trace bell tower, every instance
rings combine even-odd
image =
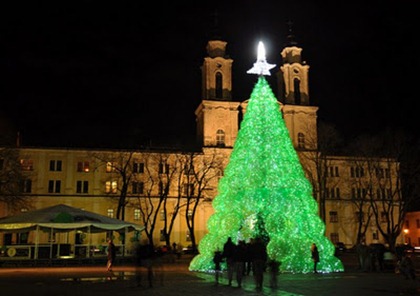
[[[197,136],[198,144],[204,147],[232,147],[236,139],[238,131],[238,126],[239,102],[232,102],[232,66],[233,60],[228,57],[225,53],[227,42],[219,40],[210,40],[207,45],[207,57],[205,57],[203,64],[201,68],[202,74],[202,100],[195,112],[197,125]]]
[[[278,92],[278,98],[283,105],[282,109],[285,122],[294,146],[298,150],[317,150],[317,113],[318,107],[310,106],[309,93],[309,85],[308,80],[309,66],[303,61],[301,56],[302,50],[298,45],[292,31],[292,23],[289,21],[289,32],[285,46],[281,53],[282,63],[277,74]]]

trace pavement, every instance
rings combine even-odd
[[[268,273],[264,275],[264,286],[262,291],[256,291],[253,276],[244,277],[242,288],[238,288],[234,280],[232,287],[227,285],[226,273],[222,274],[219,284],[215,285],[214,274],[188,271],[188,266],[191,258],[186,257],[172,262],[162,262],[154,267],[154,274],[153,287],[149,287],[144,270],[139,271],[129,265],[115,266],[112,272],[107,272],[105,266],[56,267],[6,268],[0,268],[0,294],[6,296],[26,295],[37,296],[90,296],[94,295],[109,296],[122,295],[126,296],[151,295],[160,295],[164,296],[175,295],[200,295],[205,296],[212,295],[280,295],[287,296],[308,295],[312,296],[325,295],[338,295],[342,296],[353,295],[361,296],[392,295],[420,295],[420,284],[419,277],[415,280],[407,280],[401,275],[389,270],[384,272],[360,272],[355,265],[343,259],[345,271],[339,273],[319,274],[278,274],[278,288],[270,288]],[[143,277],[142,286],[137,286],[135,279],[136,272],[140,272]]]

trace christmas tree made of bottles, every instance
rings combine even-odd
[[[313,271],[313,262],[311,258],[311,244],[316,243],[321,258],[318,264],[318,272],[337,272],[344,271],[341,261],[334,256],[335,247],[325,235],[325,225],[318,215],[318,206],[312,194],[312,187],[305,174],[291,140],[281,112],[279,104],[264,76],[274,65],[267,64],[265,60],[265,52],[260,57],[260,46],[257,62],[248,73],[260,74],[249,100],[245,114],[227,166],[218,186],[218,193],[213,202],[214,213],[207,222],[208,232],[199,243],[199,254],[193,258],[188,269],[192,271],[214,271],[213,254],[222,249],[229,236],[236,244],[240,240],[248,241],[259,236],[267,241],[268,257],[281,263],[280,272],[306,273]]]

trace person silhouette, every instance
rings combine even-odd
[[[320,261],[318,248],[317,247],[315,243],[313,243],[311,247],[311,256],[314,263],[314,269],[313,267],[314,273],[318,273],[317,269],[317,265],[319,262]]]
[[[267,260],[267,252],[266,247],[263,241],[260,237],[256,237],[253,241],[251,245],[252,262],[254,281],[255,279],[256,289],[257,291],[261,291],[263,286],[263,278]]]
[[[112,240],[113,239],[109,239],[108,241],[107,254],[107,271],[112,271],[112,268],[115,262],[116,254],[116,248]]]
[[[232,285],[233,275],[235,267],[235,258],[236,246],[233,242],[231,237],[229,237],[225,243],[223,247],[223,257],[226,258],[227,269],[228,281],[228,285],[230,286]]]
[[[221,251],[220,250],[216,250],[214,254],[213,261],[215,265],[215,282],[217,286],[219,283],[219,276],[221,272],[221,263],[223,260],[223,256]]]

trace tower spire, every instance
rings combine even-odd
[[[296,38],[293,32],[293,21],[289,19],[286,23],[288,26],[288,33],[286,37],[285,47],[286,46],[297,46],[298,44],[296,40]]]
[[[212,22],[210,32],[210,39],[213,40],[221,40],[222,38],[220,33],[219,22],[219,13],[216,8],[212,14],[211,12]]]

